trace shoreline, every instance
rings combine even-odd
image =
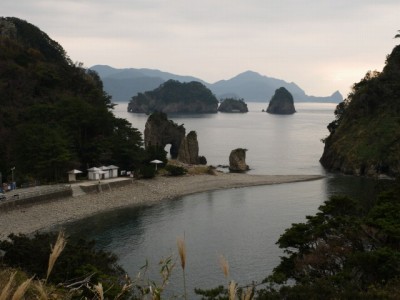
[[[11,233],[31,234],[35,232],[53,228],[57,226],[88,217],[96,214],[130,206],[136,206],[153,204],[165,200],[181,197],[192,194],[216,190],[225,189],[299,182],[323,179],[323,175],[252,175],[237,173],[219,173],[215,175],[189,175],[177,177],[158,177],[148,180],[134,180],[131,184],[100,193],[87,194],[76,197],[69,197],[32,205],[21,206],[11,210],[0,211],[0,239],[4,239]]]

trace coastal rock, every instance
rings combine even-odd
[[[226,98],[228,99],[224,99],[219,106],[218,109],[219,112],[234,113],[244,113],[248,112],[248,108],[246,103],[245,103],[243,99]]]
[[[387,57],[386,64],[382,72],[368,72],[361,81],[353,85],[353,89],[346,100],[337,105],[335,112],[335,119],[328,126],[329,136],[324,139],[324,152],[319,162],[328,170],[348,174],[375,177],[389,176],[395,177],[400,175],[400,140],[399,136],[400,128],[399,120],[400,116],[400,45],[394,48],[391,54]]]
[[[191,114],[204,113],[217,113],[218,101],[209,89],[201,83],[195,81],[182,83],[175,80],[168,80],[157,88],[151,91],[140,93],[133,97],[128,105],[128,112],[143,113],[149,114],[156,111],[167,113],[187,113]]]
[[[177,159],[182,162],[188,164],[198,164],[199,162],[199,149],[197,137],[197,133],[194,131],[190,131],[187,136],[182,139],[179,149],[178,157]]]
[[[185,129],[183,125],[179,125],[168,119],[166,114],[161,112],[156,112],[150,115],[145,125],[144,135],[144,139],[145,147],[152,146],[158,146],[164,148],[167,144],[171,144],[170,153],[173,159],[177,158],[179,152],[179,148],[185,135]]]
[[[229,170],[232,172],[243,172],[249,170],[249,166],[247,165],[245,161],[246,157],[246,153],[247,149],[239,148],[232,150],[229,157]]]
[[[289,91],[283,87],[281,87],[275,91],[275,93],[271,99],[268,106],[267,111],[268,113],[275,114],[294,114],[296,111],[294,106],[294,102],[293,97]]]

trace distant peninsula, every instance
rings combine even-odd
[[[323,154],[320,161],[325,168],[347,174],[370,176],[376,176],[383,175],[396,176],[400,175],[400,79],[400,45],[397,45],[387,58],[385,67],[382,72],[368,72],[362,80],[354,85],[347,99],[336,107],[335,114],[336,118],[328,126],[329,136],[324,139],[325,145]]]
[[[90,68],[98,73],[103,82],[105,91],[112,96],[113,101],[126,102],[130,101],[131,97],[134,95],[155,89],[165,82],[172,79],[182,83],[195,81],[201,83],[209,89],[218,99],[229,98],[241,98],[246,99],[246,102],[262,102],[272,97],[276,89],[280,87],[285,87],[293,96],[295,102],[305,102],[338,103],[344,100],[342,96],[337,90],[330,95],[321,97],[307,95],[305,91],[295,83],[263,75],[253,71],[246,71],[226,80],[220,80],[214,83],[209,83],[199,78],[191,76],[184,76],[158,70],[142,68],[141,69],[129,68],[115,68],[105,65],[95,65]]]
[[[128,105],[128,111],[135,113],[144,113],[149,114],[153,112],[176,113],[188,113],[192,114],[201,113],[217,113],[218,105],[218,100],[209,89],[205,87],[202,83],[194,81],[186,83],[187,82],[182,83],[175,80],[168,80],[157,88],[153,90],[138,94],[132,98]]]

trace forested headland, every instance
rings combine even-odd
[[[130,171],[142,158],[142,135],[124,119],[115,117],[112,112],[113,106],[110,96],[103,91],[103,85],[97,73],[85,69],[81,63],[74,63],[60,45],[37,27],[21,19],[9,17],[0,19],[0,138],[1,142],[0,153],[0,171],[3,175],[3,180],[11,180],[11,168],[15,167],[14,175],[21,181],[36,179],[44,181],[59,181],[66,177],[66,171],[76,168],[85,170],[92,166],[113,164]]]

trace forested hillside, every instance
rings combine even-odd
[[[125,120],[117,118],[112,113],[113,106],[108,95],[103,90],[102,82],[96,72],[84,69],[81,64],[74,64],[61,46],[38,28],[26,21],[15,18],[0,18],[0,148],[0,171],[3,175],[3,181],[11,180],[10,169],[15,167],[15,176],[21,181],[36,179],[48,181],[60,180],[66,177],[66,171],[73,168],[85,169],[94,165],[105,164],[114,164],[122,168],[131,168],[140,157],[142,141],[140,133]]]
[[[336,118],[328,127],[330,134],[325,140],[325,149],[320,161],[324,167],[334,171],[338,171],[348,174],[375,176],[385,174],[392,176],[398,176],[400,172],[400,46],[396,46],[387,58],[386,65],[382,72],[368,72],[362,80],[354,85],[352,91],[346,100],[338,105],[335,112]]]

